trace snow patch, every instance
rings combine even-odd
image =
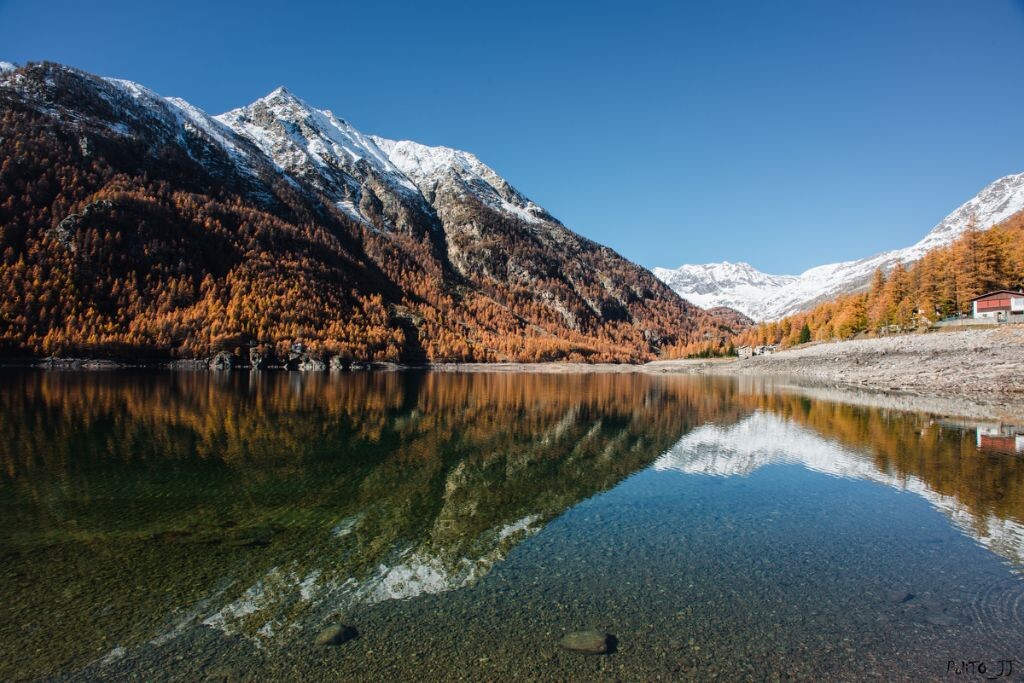
[[[500,176],[471,153],[441,146],[432,147],[408,140],[396,141],[375,136],[371,136],[376,145],[386,153],[391,162],[416,184],[425,195],[430,196],[445,179],[455,180],[467,192],[491,208],[514,216],[527,223],[536,224],[550,218],[546,211],[522,195]]]
[[[240,171],[254,177],[258,176],[256,168],[258,161],[240,147],[238,140],[231,129],[183,99],[175,97],[164,97],[137,83],[123,79],[105,78],[103,80],[120,92],[135,101],[149,112],[165,122],[170,130],[176,130],[178,141],[188,151],[184,133],[191,133],[197,137],[204,137],[224,151]],[[122,123],[118,123],[123,130],[114,131],[127,135],[131,131]],[[109,97],[105,97],[113,106],[117,106],[117,102],[112,102]],[[201,163],[203,159],[195,159]]]
[[[127,650],[121,645],[116,646],[100,659],[100,666],[108,666],[123,658],[127,654]]]

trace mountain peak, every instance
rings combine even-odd
[[[251,114],[259,110],[267,109],[274,111],[279,117],[288,111],[298,112],[304,115],[316,110],[283,85],[278,87],[247,105],[235,109],[220,115],[218,118],[242,114]]]
[[[285,86],[279,86],[262,97],[259,98],[245,108],[251,108],[257,105],[262,104],[268,106],[274,106],[287,105],[309,110],[314,109]]]
[[[974,197],[959,207],[940,222],[920,241],[908,249],[921,254],[935,247],[949,244],[962,234],[972,225],[977,229],[984,230],[1008,218],[1012,215],[1024,209],[1024,173],[1004,176],[986,186]]]
[[[383,190],[373,188],[380,183],[411,197],[419,197],[418,189],[388,158],[372,139],[329,111],[314,108],[282,86],[249,105],[221,114],[215,118],[257,146],[284,171],[299,182],[307,184],[330,198],[336,207],[357,221],[377,227],[392,227],[398,216],[381,221],[379,213],[369,208],[377,202],[370,195],[379,195]],[[424,202],[420,201],[422,211],[427,209]]]

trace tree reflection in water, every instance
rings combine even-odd
[[[740,387],[729,379],[607,374],[554,375],[379,373],[332,375],[325,373],[69,373],[7,372],[0,387],[0,496],[4,512],[0,541],[6,571],[0,577],[2,595],[17,597],[0,607],[0,678],[26,678],[71,671],[150,642],[161,644],[199,627],[273,647],[306,636],[327,618],[353,606],[457,589],[474,583],[521,542],[568,509],[649,465],[691,473],[741,475],[773,462],[792,462],[828,474],[866,479],[919,492],[980,543],[1020,563],[1024,517],[1024,460],[979,449],[974,433],[923,416]]]

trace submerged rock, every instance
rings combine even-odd
[[[334,624],[326,627],[316,636],[315,643],[322,646],[334,646],[342,644],[358,637],[358,632],[354,627],[342,624]]]
[[[230,546],[241,547],[253,547],[269,545],[274,534],[272,529],[265,527],[257,527],[255,528],[247,528],[234,530],[227,535],[225,539],[225,543]]]
[[[898,604],[907,603],[915,598],[914,594],[904,590],[892,590],[887,595],[888,599],[891,603]]]
[[[235,683],[241,680],[241,677],[237,671],[227,666],[220,666],[209,671],[204,680],[207,683]]]
[[[939,626],[953,626],[959,623],[957,617],[951,614],[943,612],[930,612],[924,617],[924,621],[930,625]]]
[[[582,631],[569,633],[562,638],[559,644],[563,649],[584,654],[604,654],[613,652],[617,641],[613,635],[600,631],[593,630],[589,631]]]

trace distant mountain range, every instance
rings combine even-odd
[[[749,264],[728,262],[681,266],[675,269],[654,268],[652,272],[683,298],[704,308],[727,307],[740,311],[757,321],[772,321],[809,308],[821,301],[865,288],[876,268],[888,269],[899,263],[908,264],[920,259],[928,250],[953,243],[972,224],[979,230],[987,229],[1024,209],[1024,173],[1001,178],[992,183],[949,215],[914,245],[857,260],[824,265],[812,268],[799,275],[772,275],[760,271]]]
[[[49,62],[19,67],[0,63],[0,252],[5,256],[0,268],[0,352],[5,354],[203,356],[216,350],[258,344],[282,354],[297,344],[325,359],[396,361],[481,360],[647,360],[672,350],[726,343],[729,323],[681,299],[644,268],[571,231],[468,152],[366,135],[329,111],[315,109],[282,87],[244,107],[213,117],[181,99],[164,97],[130,81],[103,78]]]

